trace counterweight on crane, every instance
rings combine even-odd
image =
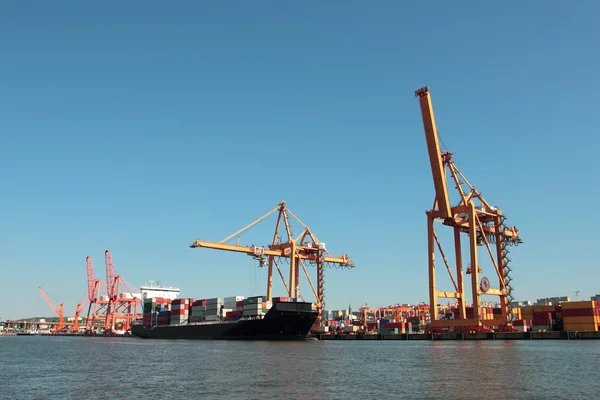
[[[428,242],[428,257],[431,325],[433,330],[450,327],[457,329],[486,329],[485,327],[505,327],[510,320],[510,303],[512,299],[511,292],[508,247],[522,243],[519,232],[514,226],[508,227],[505,223],[506,218],[499,208],[490,205],[457,168],[452,159],[453,153],[441,151],[429,88],[425,87],[414,91],[419,100],[435,190],[434,208],[427,212]],[[453,229],[455,246],[456,274],[457,280],[453,277],[451,269],[434,229],[434,222],[439,222]],[[463,277],[462,252],[460,239],[461,233],[465,233],[469,241],[470,266],[465,273],[471,275],[471,291],[474,316],[467,318],[465,292]],[[477,246],[484,246],[492,262],[494,270],[498,278],[499,288],[491,288],[489,280],[484,276],[479,282],[480,269]],[[437,247],[448,272],[454,288],[452,292],[438,291],[436,281],[435,248]],[[491,319],[482,320],[479,312],[482,295],[499,295],[502,314]],[[438,320],[437,303],[439,297],[456,299],[458,303],[458,316],[453,320]],[[448,170],[460,197],[458,205],[451,207],[447,178]]]
[[[310,229],[295,216],[287,207],[285,202],[280,202],[278,206],[255,221],[219,242],[211,242],[195,240],[190,247],[195,248],[200,247],[244,253],[252,257],[258,261],[260,267],[268,267],[267,296],[267,302],[272,300],[272,283],[273,267],[276,268],[290,297],[298,297],[300,285],[299,277],[301,267],[309,283],[317,301],[317,307],[319,311],[318,324],[322,324],[322,312],[324,308],[324,266],[335,266],[343,268],[354,268],[353,262],[347,255],[333,256],[327,250],[324,243],[320,242]],[[226,244],[227,241],[247,230],[276,211],[279,211],[272,243],[266,247],[244,246]],[[317,286],[316,291],[309,275],[305,263],[315,265],[317,270]],[[291,230],[290,217],[294,218],[304,229],[300,235],[294,238]],[[289,280],[287,284],[278,262],[289,259]],[[282,221],[285,226],[287,240],[282,242],[279,232]]]

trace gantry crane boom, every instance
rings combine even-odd
[[[335,264],[343,268],[353,268],[354,264],[350,258],[346,255],[335,257],[328,252],[325,247],[304,223],[297,218],[286,206],[286,202],[280,202],[279,205],[255,221],[219,242],[210,242],[197,239],[189,246],[193,248],[206,248],[243,253],[251,256],[259,261],[259,266],[264,267],[268,265],[267,300],[272,301],[272,280],[273,266],[276,267],[290,297],[295,298],[299,293],[299,282],[300,268],[301,266],[317,300],[317,305],[319,312],[318,323],[322,322],[322,312],[324,305],[324,287],[323,266]],[[276,211],[279,211],[272,243],[266,247],[233,245],[224,243],[247,230]],[[289,259],[290,266],[289,277],[289,284],[287,284],[276,259]],[[304,263],[305,261],[317,266],[317,290],[313,285]],[[295,238],[291,233],[290,216],[296,220],[304,229],[302,233]],[[287,241],[283,241],[279,235],[282,220],[285,226]]]
[[[451,208],[446,180],[446,168],[443,160],[444,154],[441,153],[439,140],[430,93],[426,88],[421,88],[415,92],[419,99],[428,150],[435,189],[437,206],[439,210],[440,217],[446,219],[452,217],[451,212]]]
[[[429,279],[432,326],[499,326],[510,320],[509,305],[511,300],[510,271],[507,246],[516,245],[522,242],[518,231],[514,226],[509,227],[504,224],[506,218],[499,208],[490,205],[459,170],[452,160],[453,153],[441,150],[430,92],[426,86],[414,92],[419,101],[435,190],[435,199],[433,208],[427,212],[428,228]],[[455,280],[434,228],[434,221],[441,219],[443,224],[454,228],[455,253],[457,281]],[[469,238],[470,266],[466,273],[471,275],[471,288],[473,304],[473,316],[467,319],[465,307],[465,295],[463,278],[462,253],[460,238],[460,233],[466,233]],[[498,278],[499,288],[491,288],[489,281],[485,276],[480,283],[477,276],[481,270],[476,246],[485,246]],[[482,294],[491,295],[498,295],[500,299],[502,315],[490,320],[481,321],[479,313],[480,298]],[[436,286],[435,265],[435,251],[436,245],[440,252],[454,287],[455,292],[438,291]],[[437,321],[437,297],[455,298],[458,302],[458,317],[450,321]],[[447,169],[460,196],[459,204],[451,207],[447,179]],[[494,243],[496,248],[492,249]]]
[[[252,256],[256,255],[258,256],[289,257],[291,253],[291,246],[286,246],[286,244],[276,245],[269,245],[273,250],[268,248],[260,247],[241,246],[225,244],[220,242],[210,242],[198,240],[195,240],[190,247],[195,249],[199,247],[243,253]],[[348,256],[343,255],[338,257],[326,256],[322,258],[323,262],[342,264],[349,264],[351,261]],[[315,254],[306,254],[300,250],[296,257],[300,259],[312,261],[317,261]]]

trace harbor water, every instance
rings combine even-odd
[[[600,373],[596,365],[600,355],[600,341],[336,341],[268,342],[161,340],[146,340],[134,338],[46,337],[32,335],[25,337],[0,337],[0,375],[2,399],[137,399],[141,398],[180,399],[343,399],[353,398],[374,399],[559,399],[595,398],[600,391]]]

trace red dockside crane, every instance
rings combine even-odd
[[[43,290],[41,286],[38,286],[39,289],[43,297],[52,310],[56,313],[59,318],[59,323],[58,327],[55,327],[54,332],[58,332],[62,330],[64,326],[64,312],[63,303],[59,303],[59,309],[56,309],[56,308],[48,297]]]
[[[78,331],[79,329],[79,318],[85,306],[85,302],[87,301],[87,296],[86,299],[84,299],[83,303],[77,303],[76,308],[74,320],[74,323],[72,329],[74,331]]]
[[[88,295],[87,299],[89,302],[88,310],[86,320],[86,331],[94,331],[96,328],[96,321],[106,321],[106,313],[109,300],[108,296],[106,294],[106,289],[102,281],[95,277],[93,262],[91,256],[86,256],[86,265],[88,285]]]
[[[512,300],[508,247],[522,243],[518,230],[513,226],[509,227],[505,223],[506,218],[498,207],[490,205],[459,170],[452,159],[453,153],[441,151],[430,92],[426,86],[414,92],[419,101],[435,190],[435,199],[433,208],[427,212],[429,285],[430,291],[431,332],[440,331],[447,329],[484,331],[495,327],[506,330],[510,330],[509,322],[511,321],[510,304]],[[456,276],[455,280],[434,228],[435,221],[453,229],[455,248]],[[467,316],[463,271],[461,241],[461,232],[468,236],[470,265],[465,274],[471,274],[472,315]],[[435,250],[437,246],[453,285],[454,291],[437,291],[436,280]],[[484,277],[479,281],[479,275],[482,271],[479,263],[478,252],[479,245],[485,247],[492,263],[494,272],[498,279],[499,288],[492,288],[489,279]],[[481,295],[491,295],[500,296],[501,314],[484,320],[480,313]],[[453,320],[438,320],[438,302],[439,297],[456,299],[458,303],[458,313]],[[452,207],[448,190],[447,171],[449,171],[452,182],[458,191],[459,199],[458,205]]]

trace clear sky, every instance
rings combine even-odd
[[[199,298],[264,293],[267,272],[245,255],[188,247],[195,238],[217,242],[272,209],[281,200],[326,243],[332,254],[348,253],[357,266],[354,270],[326,270],[327,308],[428,301],[425,210],[433,204],[434,192],[419,107],[413,91],[428,84],[432,94],[440,135],[466,177],[519,228],[525,243],[512,251],[515,295],[519,300],[578,293],[581,299],[599,293],[595,200],[600,196],[598,153],[600,44],[599,2],[544,1],[492,3],[465,1],[428,3],[389,1],[343,1],[319,2],[241,1],[230,3],[182,1],[172,4],[154,1],[101,4],[74,2],[6,2],[0,8],[0,159],[1,195],[0,319],[52,314],[36,287],[40,284],[55,303],[64,302],[67,315],[86,294],[85,257],[93,256],[98,277],[104,279],[104,249],[111,249],[116,270],[135,286],[152,279],[181,288],[182,296]],[[240,239],[240,244],[267,244],[276,220],[268,219]],[[301,292],[311,299],[309,286],[302,280]],[[284,294],[276,277],[275,294]],[[484,274],[492,277],[492,268],[484,266]]]

